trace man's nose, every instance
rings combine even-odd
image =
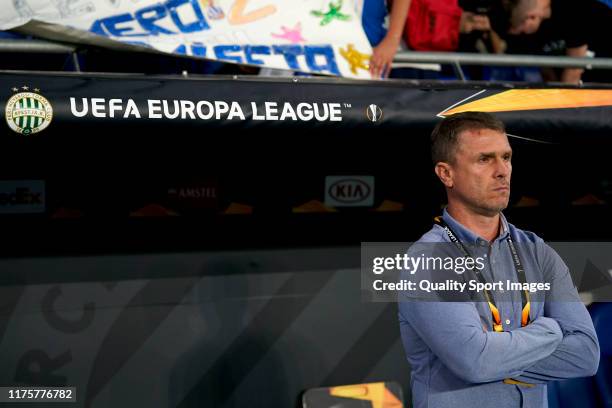
[[[509,176],[511,169],[510,162],[502,159],[497,159],[499,160],[496,160],[495,172],[494,176],[497,178],[505,178]]]

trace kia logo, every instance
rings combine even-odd
[[[371,192],[371,188],[368,184],[361,180],[355,179],[346,179],[344,180],[340,180],[330,185],[328,192],[330,196],[338,202],[347,203],[356,203],[368,198]]]

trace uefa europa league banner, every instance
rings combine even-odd
[[[0,126],[0,143],[5,134],[23,136],[53,133],[53,139],[75,135],[103,133],[105,138],[120,134],[129,134],[125,126],[135,126],[139,133],[148,127],[170,126],[173,132],[191,134],[196,127],[257,129],[290,131],[287,137],[296,137],[296,131],[310,132],[309,138],[343,131],[367,134],[376,129],[400,133],[403,140],[414,138],[417,134],[428,135],[441,118],[467,111],[490,112],[503,120],[512,136],[543,141],[559,141],[561,137],[584,138],[588,136],[610,138],[612,126],[612,88],[557,89],[514,88],[491,84],[486,88],[465,87],[440,84],[415,84],[379,82],[349,82],[322,78],[253,80],[247,76],[236,79],[220,77],[162,79],[137,75],[64,75],[32,73],[2,73],[0,77],[0,105],[3,109],[5,126]]]
[[[55,0],[9,0],[0,11],[0,30],[14,29],[31,21],[55,24],[54,33],[63,31],[77,43],[82,36],[78,33],[87,32],[119,42],[138,45],[164,52],[244,64],[356,78],[369,78],[368,65],[371,48],[361,25],[361,20],[355,8],[354,0]]]

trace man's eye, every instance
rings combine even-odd
[[[490,159],[488,157],[484,156],[482,157],[480,157],[479,160],[481,162],[486,162]]]
[[[505,161],[509,161],[511,160],[511,156],[510,155],[506,155],[505,157],[504,155],[504,159]]]

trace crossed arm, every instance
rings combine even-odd
[[[559,300],[545,303],[544,316],[537,318],[527,326],[501,333],[484,331],[479,313],[473,303],[429,302],[403,302],[399,304],[400,319],[403,325],[409,324],[437,357],[460,378],[471,383],[481,383],[497,381],[509,378],[528,383],[544,383],[548,381],[595,375],[599,361],[599,346],[590,316],[577,294],[566,266],[553,250],[547,247],[553,253],[545,253],[542,260],[544,268],[554,271],[555,277],[552,283],[552,297]]]
[[[590,376],[595,374],[599,365],[600,351],[598,341],[590,315],[581,301],[572,281],[568,268],[560,257],[548,246],[544,244],[540,262],[544,269],[552,274],[552,300],[545,303],[544,308],[544,315],[555,320],[560,327],[563,337],[561,342],[550,356],[542,359],[524,371],[519,380],[531,383],[543,383],[548,381]]]

